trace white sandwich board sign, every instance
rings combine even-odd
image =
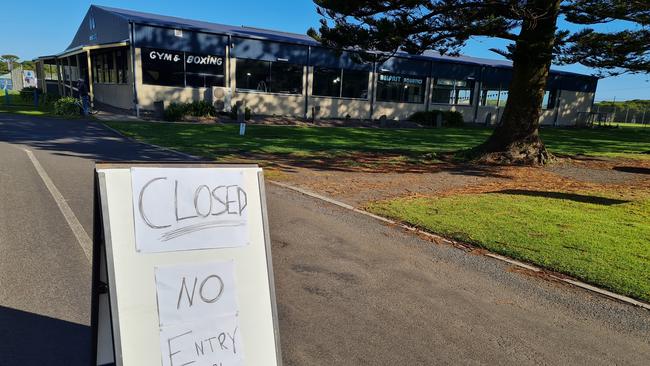
[[[93,329],[96,365],[146,365],[179,366],[280,365],[281,361],[268,227],[262,170],[254,165],[221,165],[194,163],[154,164],[119,163],[98,163],[96,167],[95,192],[95,221],[93,281]]]

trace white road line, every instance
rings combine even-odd
[[[29,149],[23,149],[30,159],[39,175],[48,189],[59,208],[82,249],[88,261],[91,262],[92,250],[92,241],[87,233],[60,192],[56,187],[35,156]]]

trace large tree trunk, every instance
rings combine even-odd
[[[555,38],[556,24],[561,0],[529,0],[527,7],[536,18],[532,20],[529,13],[523,23],[518,39],[515,44],[512,56],[513,60],[513,77],[509,89],[508,99],[500,123],[487,141],[477,148],[481,156],[481,160],[501,163],[534,165],[546,163],[551,157],[539,135],[539,121],[542,110],[542,102],[551,63]]]

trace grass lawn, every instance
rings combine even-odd
[[[262,154],[293,155],[297,157],[324,156],[347,156],[357,152],[386,153],[417,157],[430,153],[436,153],[468,149],[485,140],[491,133],[491,129],[481,128],[407,129],[340,128],[336,127],[300,127],[248,125],[245,138],[238,135],[239,126],[234,124],[222,125],[212,125],[157,123],[109,122],[108,125],[131,137],[210,158],[221,159],[240,154]],[[596,130],[542,129],[542,136],[553,153],[572,155],[579,154],[598,156],[618,156],[634,158],[650,158],[650,128],[627,128]]]
[[[650,301],[650,196],[634,201],[610,199],[603,194],[586,193],[582,195],[523,191],[514,191],[510,193],[492,193],[434,198],[403,198],[369,204],[368,209],[377,214],[394,218],[442,235],[473,244],[507,256],[524,260],[639,299]]]

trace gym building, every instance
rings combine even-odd
[[[76,97],[77,80],[82,77],[87,81],[92,103],[97,108],[138,115],[160,114],[164,106],[174,102],[209,101],[220,110],[227,110],[238,101],[244,104],[256,115],[286,116],[303,118],[406,119],[416,111],[453,110],[461,112],[466,123],[497,124],[508,96],[508,86],[511,79],[511,62],[461,56],[451,58],[431,51],[418,56],[399,53],[382,63],[357,63],[350,53],[337,54],[305,35],[240,26],[231,26],[92,5],[69,46],[59,54],[37,58],[38,85],[44,92]],[[598,79],[591,76],[552,70],[544,93],[542,125],[563,126],[581,124],[590,114]]]

